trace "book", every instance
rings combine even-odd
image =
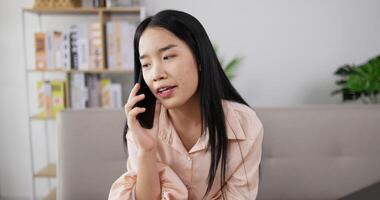
[[[101,92],[101,107],[104,108],[112,108],[111,93],[111,80],[109,79],[101,79],[101,88],[100,86]]]
[[[79,70],[100,70],[105,68],[104,52],[103,47],[102,24],[97,22],[92,23],[83,23],[72,25],[70,28],[70,40],[71,56],[72,68]]]
[[[110,79],[101,79],[101,107],[104,108],[121,108],[122,106],[122,88],[120,83],[112,83]]]
[[[117,62],[117,55],[119,47],[118,45],[119,45],[118,35],[116,25],[114,22],[107,22],[106,25],[106,29],[107,49],[107,68],[110,69],[115,69],[120,64],[118,63]]]
[[[56,69],[64,69],[63,64],[63,33],[59,31],[53,31],[52,39],[53,63],[53,68]]]
[[[62,55],[63,68],[66,70],[70,70],[72,65],[71,60],[71,47],[70,36],[70,32],[68,31],[63,34]]]
[[[132,6],[132,0],[106,0],[106,7],[110,8],[113,7],[125,7]]]
[[[121,108],[122,106],[122,89],[121,84],[117,83],[112,83],[110,87],[111,97],[111,107],[114,108]]]
[[[121,64],[125,70],[133,70],[134,68],[134,49],[133,45],[134,35],[136,28],[137,27],[133,24],[129,22],[125,22],[124,26],[122,26],[122,38],[121,42],[122,46],[122,64]]]
[[[62,45],[63,41],[62,32],[58,31],[48,31],[44,34],[46,34],[45,42],[46,48],[47,68],[50,69],[62,69],[63,67],[62,54]]]
[[[106,0],[93,0],[93,7],[95,8],[99,8],[107,6],[106,5]]]
[[[70,82],[70,86],[71,90],[70,91],[70,95],[71,105],[72,109],[85,109],[88,99],[88,89],[85,84],[85,75],[82,73],[73,73],[71,76]]]
[[[79,62],[78,57],[78,48],[77,44],[78,36],[78,26],[76,25],[72,25],[69,32],[70,34],[70,53],[71,53],[70,57],[71,61],[71,65],[72,69],[78,69]]]
[[[46,34],[45,40],[46,50],[47,66],[47,69],[52,69],[54,68],[53,57],[53,31],[48,31],[44,34]]]
[[[76,33],[76,41],[75,41],[77,53],[78,63],[77,69],[82,70],[87,70],[89,69],[90,61],[89,62],[90,52],[89,33],[89,28],[87,23],[79,23],[81,24],[76,24],[74,30]]]
[[[36,69],[40,70],[44,70],[47,69],[47,65],[46,50],[46,43],[45,45],[46,36],[44,32],[38,32],[34,34],[35,46],[35,59]]]
[[[88,102],[86,106],[90,108],[96,108],[100,107],[100,88],[99,84],[100,80],[100,75],[94,74],[89,74],[87,75],[86,76],[86,86],[88,89],[88,93],[89,93],[88,97]]]
[[[38,111],[38,117],[43,118],[52,117],[56,117],[57,113],[65,108],[65,82],[61,80],[48,80],[50,81],[43,80],[39,80],[41,81],[37,81],[37,95],[38,101],[37,99],[38,107],[37,105]]]
[[[37,99],[38,97],[37,104],[38,102],[37,109],[38,117],[42,118],[51,117],[51,111],[52,107],[51,98],[51,90],[49,82],[47,81],[39,80],[41,81],[37,81]]]
[[[95,69],[99,70],[104,68],[103,51],[103,40],[101,31],[101,27],[102,27],[100,23],[92,23],[90,24],[89,25],[89,38],[88,36],[89,41],[90,59],[89,68],[91,69]]]
[[[78,69],[81,70],[88,70],[89,68],[89,42],[88,38],[83,37],[79,37],[77,41],[78,53]]]
[[[134,58],[133,41],[134,33],[136,28],[135,25],[125,21],[111,21],[106,23],[107,52],[107,65],[109,69],[128,70],[132,70],[134,65]]]
[[[52,104],[51,115],[52,117],[56,117],[57,113],[65,108],[65,86],[64,88],[65,83],[64,81],[52,80],[51,82],[50,80],[51,95],[52,101],[51,99]]]

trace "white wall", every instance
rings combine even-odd
[[[227,59],[238,54],[245,57],[236,78],[233,82],[238,90],[251,106],[287,106],[303,104],[328,104],[339,103],[340,96],[331,97],[330,92],[335,89],[333,73],[337,67],[347,63],[359,64],[376,55],[380,54],[380,12],[378,12],[380,1],[374,0],[258,0],[247,1],[239,0],[232,1],[210,0],[145,0],[149,15],[162,9],[171,8],[186,11],[197,17],[205,27],[212,41],[219,46],[220,52]],[[31,196],[31,173],[30,164],[29,141],[27,130],[27,113],[25,89],[24,69],[22,55],[21,13],[19,8],[23,5],[31,5],[33,0],[19,0],[15,1],[0,1],[0,111],[0,195],[7,196]]]
[[[0,194],[3,196],[12,196],[16,197],[29,196],[31,193],[31,174],[27,120],[27,110],[25,89],[22,47],[21,20],[21,12],[20,5],[31,4],[32,0],[19,0],[17,1],[0,1],[0,124]]]
[[[191,13],[198,18],[205,27],[212,41],[219,45],[222,54],[226,56],[243,55],[245,59],[236,79],[232,82],[252,106],[265,106],[311,104],[324,104],[337,103],[341,100],[338,96],[330,97],[330,92],[335,89],[333,73],[338,66],[347,63],[363,63],[370,57],[380,54],[380,25],[378,8],[380,7],[380,1],[374,0],[263,0],[244,1],[196,0],[191,1],[179,0],[146,0],[149,13],[154,13],[162,9],[168,8],[179,9]]]

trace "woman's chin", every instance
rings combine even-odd
[[[159,100],[162,105],[167,109],[173,109],[181,106],[182,104],[174,99],[163,99]]]

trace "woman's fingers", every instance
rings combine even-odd
[[[138,102],[145,98],[145,94],[140,94],[140,95],[132,97],[131,96],[131,100],[130,98],[125,106],[125,110],[127,114],[131,109],[132,111],[133,106]]]
[[[157,127],[159,123],[159,119],[161,108],[161,103],[157,100],[156,99],[155,109],[154,118],[154,122],[153,126],[156,127]]]
[[[131,110],[132,109],[131,105],[129,103],[131,99],[135,96],[136,96],[138,89],[139,85],[137,82],[132,89],[128,97],[127,102],[124,106],[125,112],[128,113],[130,109]]]
[[[129,95],[127,102],[128,102],[135,96],[136,96],[137,93],[140,88],[140,84],[138,83],[136,83],[132,89]]]
[[[145,112],[146,109],[141,107],[137,107],[133,108],[133,109],[129,111],[127,118],[128,122],[128,126],[133,126],[133,124],[135,124],[137,120],[136,117],[139,114]]]

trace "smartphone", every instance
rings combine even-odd
[[[145,82],[143,78],[142,71],[140,71],[139,76],[137,81],[140,85],[140,89],[138,90],[137,95],[144,94],[145,94],[145,98],[134,105],[134,107],[142,107],[146,108],[145,112],[138,114],[136,117],[142,127],[147,129],[151,129],[153,126],[154,117],[156,100],[155,96],[154,96]]]

